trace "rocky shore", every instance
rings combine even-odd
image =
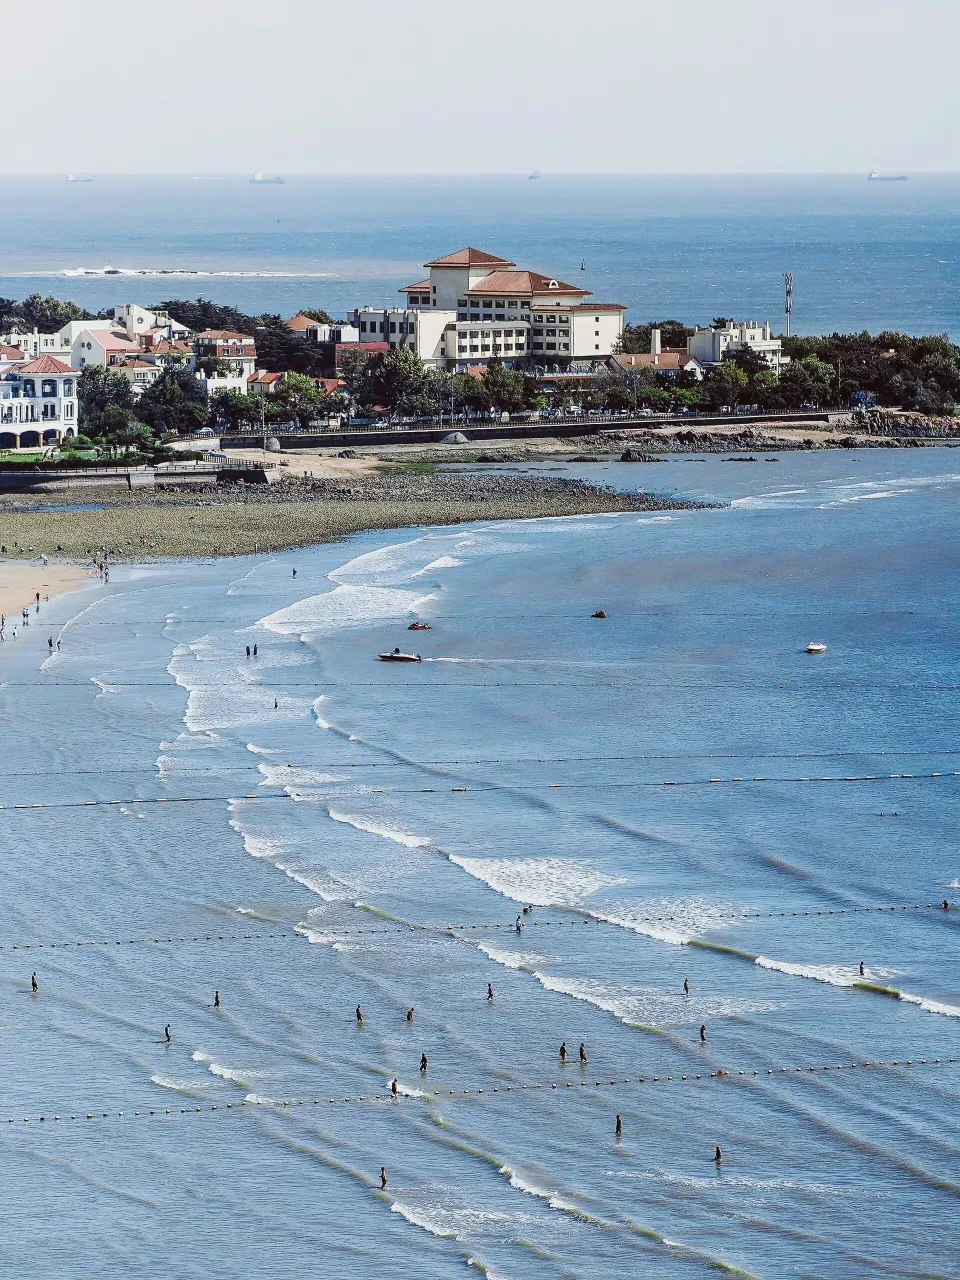
[[[97,548],[107,546],[115,557],[137,559],[260,553],[336,540],[364,530],[494,520],[633,511],[670,510],[692,505],[644,493],[620,493],[565,477],[450,472],[418,474],[392,471],[351,475],[347,478],[289,478],[268,486],[205,486],[189,491],[152,492],[148,499],[135,491],[84,489],[75,506],[64,502],[65,493],[0,495],[0,558],[18,559],[43,553],[84,560]]]

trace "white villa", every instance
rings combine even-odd
[[[779,376],[782,369],[789,361],[789,357],[783,356],[781,339],[773,336],[769,322],[763,325],[753,321],[739,324],[730,319],[723,328],[698,328],[687,340],[687,352],[706,366],[720,364],[726,352],[745,347],[750,348],[765,359],[771,370]]]
[[[75,371],[53,356],[45,355],[36,359],[7,366],[0,376],[0,448],[30,448],[58,442],[65,437],[77,435],[78,411]]]
[[[430,366],[463,371],[499,357],[508,367],[569,369],[574,363],[586,367],[607,362],[623,329],[624,305],[593,302],[589,291],[533,271],[516,269],[516,264],[473,248],[468,248],[425,264],[431,275],[426,279],[399,291],[406,295],[406,306],[388,309],[360,308],[349,316],[358,329],[360,343],[387,343],[391,348],[410,347]]]

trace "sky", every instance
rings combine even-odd
[[[960,4],[955,0],[751,0],[735,4],[704,0],[412,0],[166,0],[160,5],[108,5],[49,0],[38,9],[8,0],[3,6],[4,113],[0,167],[2,173],[237,173],[258,170],[283,173],[733,172],[940,171],[960,168]]]

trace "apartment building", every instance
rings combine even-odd
[[[514,263],[472,247],[424,264],[430,273],[427,279],[401,289],[407,305],[389,309],[362,307],[351,314],[350,321],[358,327],[360,343],[387,342],[391,348],[410,346],[428,364],[450,370],[463,370],[498,358],[511,367],[530,369],[540,366],[564,367],[576,363],[601,364],[608,359],[623,329],[624,305],[594,302],[588,290],[530,270],[518,269]]]
[[[739,323],[729,319],[723,327],[698,328],[687,340],[687,352],[706,366],[718,364],[723,360],[725,354],[738,348],[749,348],[764,358],[771,370],[778,375],[790,359],[782,354],[782,339],[773,336],[769,322],[762,325],[755,321]]]

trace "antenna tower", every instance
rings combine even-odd
[[[786,335],[789,339],[791,335],[791,322],[793,291],[793,277],[791,272],[784,273],[785,291],[785,303]]]

